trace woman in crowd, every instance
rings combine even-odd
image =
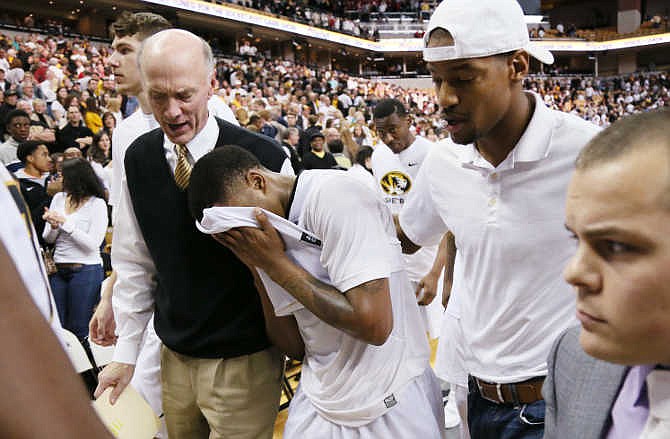
[[[109,112],[113,115],[115,119],[115,123],[117,124],[124,118],[121,111],[122,99],[123,99],[121,95],[115,95],[108,98],[106,109],[105,107],[105,112]],[[103,122],[104,125],[104,119]]]
[[[82,114],[84,114],[86,109],[87,104],[87,100],[91,97],[92,97],[90,93],[87,89],[81,90],[79,102],[80,100],[80,106],[82,110]]]
[[[60,86],[56,91],[56,100],[51,103],[51,110],[57,109],[65,113],[65,102],[69,95],[68,89],[64,86]]]
[[[364,146],[371,146],[368,135],[365,132],[363,126],[359,124],[355,124],[352,129],[352,134],[353,138],[357,145],[361,147]]]
[[[60,86],[56,92],[56,100],[51,103],[50,110],[52,117],[55,121],[55,125],[59,128],[61,128],[67,123],[65,105],[69,93],[66,87]]]
[[[91,96],[86,99],[86,110],[84,118],[86,126],[91,130],[94,134],[99,132],[103,127],[103,122],[99,112],[97,101],[98,100],[94,97]]]
[[[75,106],[79,108],[81,112],[83,115],[85,111],[84,107],[82,107],[80,99],[77,94],[68,94],[64,101],[65,114],[66,122],[67,124],[67,108],[68,110],[71,106]]]
[[[48,114],[47,109],[47,105],[45,101],[36,97],[33,101],[33,111],[30,118],[31,120],[31,126],[39,126],[45,129],[55,129],[55,122],[53,118]]]
[[[102,129],[108,136],[111,140],[113,132],[116,127],[117,123],[117,119],[113,112],[107,110],[102,116]],[[111,155],[111,149],[110,152]]]
[[[103,187],[91,166],[85,159],[76,159],[65,160],[62,167],[63,181],[63,191],[55,195],[43,218],[47,222],[43,235],[46,242],[55,244],[54,258],[58,271],[49,278],[62,326],[82,339],[88,335],[88,324],[99,297],[100,285],[103,279],[102,260],[100,254],[100,246],[105,236],[108,219]]]
[[[93,136],[93,140],[91,146],[87,152],[89,161],[100,164],[103,167],[107,166],[111,160],[111,138],[107,131],[103,129]]]

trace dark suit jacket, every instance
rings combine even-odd
[[[608,432],[611,425],[611,410],[627,372],[628,368],[596,359],[585,353],[578,342],[580,327],[575,327],[567,330],[556,340],[548,359],[548,375],[544,383],[543,392],[546,406],[544,439],[598,439]]]

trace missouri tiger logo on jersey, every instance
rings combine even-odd
[[[402,172],[398,171],[390,171],[383,176],[380,182],[382,189],[386,194],[394,196],[399,196],[407,194],[411,189],[412,185],[410,177]]]

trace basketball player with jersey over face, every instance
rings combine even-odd
[[[412,438],[439,439],[444,431],[439,387],[428,362],[429,350],[413,291],[403,265],[392,216],[377,193],[349,173],[336,170],[305,170],[297,177],[278,174],[267,169],[249,152],[234,146],[225,146],[205,155],[194,167],[189,190],[189,203],[192,214],[200,221],[214,211],[230,211],[242,207],[260,207],[271,213],[258,212],[254,219],[260,227],[236,226],[231,229],[210,230],[217,240],[229,248],[248,266],[261,270],[260,277],[267,275],[273,282],[262,281],[257,287],[264,307],[266,326],[273,341],[285,353],[303,360],[301,386],[291,402],[283,438]],[[308,262],[291,259],[285,251],[285,244],[269,220],[278,218],[302,229],[320,241],[320,253]],[[286,314],[271,300],[277,284],[299,305]]]

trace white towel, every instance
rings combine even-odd
[[[321,250],[321,240],[312,233],[281,217],[271,212],[263,210],[270,222],[283,239],[287,256],[294,262],[315,277],[323,282],[330,284],[330,280],[327,272],[320,262]],[[203,210],[203,219],[195,224],[201,232],[208,234],[222,233],[234,228],[245,227],[260,227],[255,217],[255,208],[249,207],[214,207]],[[300,309],[304,308],[302,304],[276,283],[262,269],[257,269],[260,277],[266,289],[277,316],[283,316],[291,314]]]

